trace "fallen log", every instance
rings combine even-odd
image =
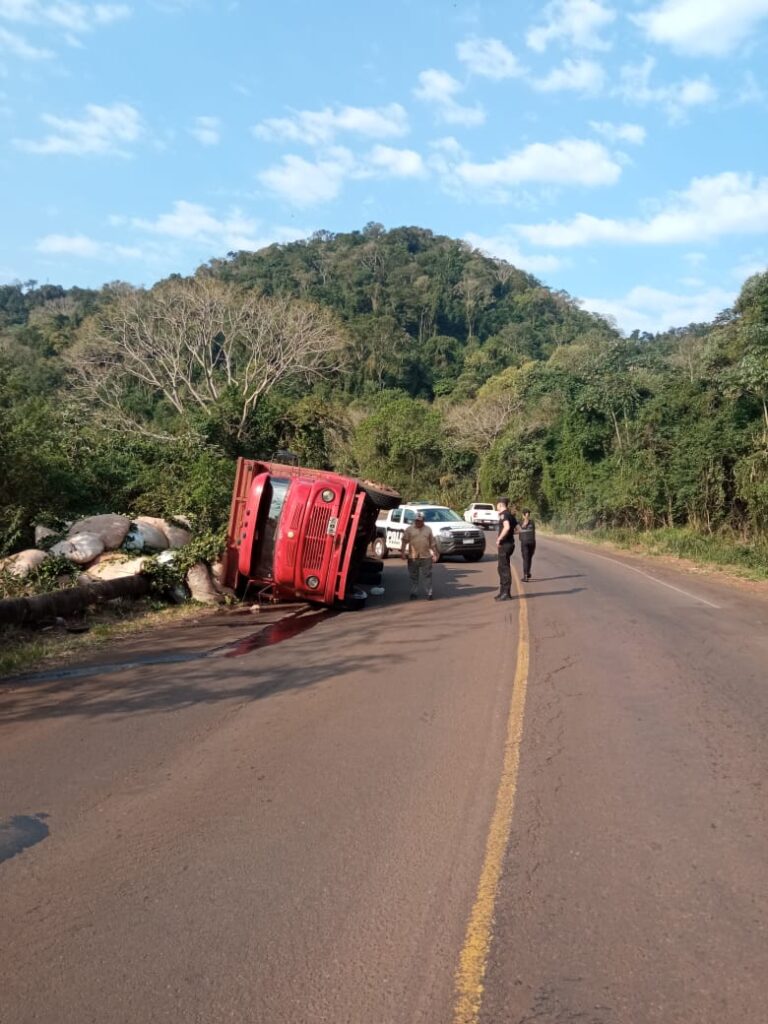
[[[91,605],[121,597],[136,598],[146,595],[150,589],[150,578],[144,575],[136,575],[131,577],[83,584],[63,590],[36,596],[0,600],[0,624],[26,624],[42,620],[59,617],[65,618],[69,615],[76,613]]]

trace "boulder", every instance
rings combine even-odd
[[[124,542],[125,549],[133,552],[152,551],[161,551],[169,548],[168,540],[164,532],[159,528],[146,521],[138,521],[132,522]]]
[[[109,514],[103,514],[85,518],[74,522],[68,531],[68,537],[81,533],[94,534],[100,538],[105,550],[114,550],[120,547],[125,539],[131,524],[130,519],[125,516]]]
[[[115,580],[139,574],[142,570],[146,560],[142,558],[127,559],[119,553],[104,553],[97,558],[94,563],[87,568],[86,575],[92,580]]]
[[[168,541],[170,548],[177,549],[189,544],[192,538],[192,532],[188,529],[166,521],[163,529]]]
[[[93,561],[104,551],[105,546],[101,537],[94,533],[81,532],[70,535],[67,539],[52,546],[50,550],[52,555],[62,555],[75,564],[84,566]]]
[[[198,562],[187,571],[186,580],[192,599],[202,604],[219,604],[222,599],[213,584],[208,566],[203,562]]]
[[[35,545],[39,548],[43,541],[51,537],[55,537],[60,534],[56,531],[43,525],[36,525],[34,531]]]
[[[48,556],[46,552],[35,549],[26,549],[0,561],[0,568],[6,570],[16,577],[23,578],[36,569],[45,561]]]
[[[148,526],[160,531],[165,537],[167,542],[166,546],[172,549],[176,549],[184,546],[190,542],[192,537],[191,531],[184,527],[175,525],[166,519],[149,516],[138,516],[135,521],[137,525],[143,527]]]

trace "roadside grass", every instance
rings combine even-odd
[[[127,601],[119,600],[88,610],[78,620],[76,628],[87,627],[85,632],[67,632],[66,627],[54,625],[40,629],[6,625],[0,625],[0,679],[53,663],[67,661],[91,651],[95,651],[113,641],[179,621],[200,616],[204,609],[198,604],[167,606],[149,598],[141,600]]]
[[[768,581],[768,540],[759,540],[745,543],[732,536],[721,534],[705,535],[690,529],[678,528],[665,528],[642,532],[619,528],[596,528],[591,530],[573,531],[550,526],[554,533],[567,533],[594,544],[609,544],[619,548],[653,556],[671,556],[687,560],[703,568],[717,568],[732,575],[755,581]]]

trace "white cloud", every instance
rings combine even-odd
[[[140,248],[101,242],[84,235],[72,235],[50,234],[40,239],[36,245],[36,250],[44,254],[73,256],[78,258],[95,259],[111,259],[117,257],[123,258],[140,259],[143,254]]]
[[[542,92],[573,91],[591,95],[598,95],[602,90],[605,83],[605,73],[601,65],[594,61],[583,59],[575,60],[566,58],[561,66],[553,69],[549,74],[542,78],[531,78],[530,83],[535,90]]]
[[[297,207],[306,207],[335,199],[339,194],[346,179],[360,175],[358,164],[351,152],[343,147],[334,147],[322,156],[310,161],[293,154],[284,155],[280,163],[261,172],[258,177],[262,184],[279,197]]]
[[[139,112],[129,104],[117,103],[107,107],[92,104],[86,105],[86,115],[82,120],[60,118],[46,113],[41,118],[53,131],[41,140],[13,140],[16,147],[27,152],[45,155],[64,154],[80,156],[89,155],[127,155],[123,145],[135,142],[142,136],[143,128]]]
[[[486,117],[485,112],[479,104],[468,106],[460,104],[456,98],[463,90],[461,83],[445,71],[429,69],[420,73],[418,77],[419,84],[414,90],[415,97],[436,107],[438,120],[450,124],[459,124],[469,128],[484,123]]]
[[[485,254],[495,258],[503,260],[519,268],[534,273],[540,273],[553,272],[561,266],[562,262],[557,256],[549,255],[523,253],[520,249],[518,244],[511,235],[505,235],[485,236],[471,232],[464,234],[464,239],[472,246]]]
[[[735,266],[731,270],[731,274],[738,282],[742,283],[755,274],[760,273],[765,273],[768,269],[768,259],[764,252],[750,254],[743,256]]]
[[[736,102],[740,104],[765,103],[767,97],[765,91],[757,80],[753,72],[748,70],[743,74],[742,84],[737,96]]]
[[[633,287],[625,296],[616,299],[587,297],[582,300],[582,305],[587,309],[615,319],[621,329],[628,333],[635,329],[652,333],[661,332],[673,327],[685,326],[690,323],[709,322],[721,311],[733,304],[735,292],[716,287],[692,294],[678,294],[646,286]]]
[[[0,27],[0,52],[6,52],[12,56],[27,60],[43,60],[52,58],[53,53],[49,50],[33,46],[23,36]]]
[[[582,212],[569,221],[530,225],[518,225],[517,233],[532,243],[546,247],[571,247],[603,242],[618,244],[670,244],[702,242],[727,235],[764,233],[768,231],[768,178],[757,179],[753,175],[725,172],[719,175],[694,179],[685,191],[674,194],[666,205],[645,219],[636,218],[624,219],[599,218]]]
[[[650,80],[656,64],[655,58],[647,57],[641,64],[623,66],[620,72],[621,84],[617,93],[629,102],[642,105],[651,104],[659,104],[664,108],[672,121],[680,120],[691,107],[710,104],[718,98],[718,92],[706,76],[694,79],[687,79],[665,86],[652,86]]]
[[[129,17],[132,13],[129,5],[124,3],[85,3],[74,0],[58,0],[52,3],[45,3],[40,0],[0,0],[0,19],[13,22],[58,29],[67,33],[69,40],[77,45],[77,36],[93,31],[96,27],[105,26]]]
[[[207,206],[182,200],[174,202],[171,212],[160,215],[152,221],[141,218],[131,218],[130,227],[180,241],[205,243],[213,247],[229,250],[261,248],[264,243],[257,236],[259,222],[244,215],[237,208],[221,218],[215,216]]]
[[[427,171],[419,153],[408,149],[398,149],[382,145],[377,145],[372,149],[367,158],[372,165],[393,177],[403,178],[414,177],[423,177]]]
[[[393,103],[386,106],[377,108],[365,108],[346,106],[335,109],[329,107],[316,111],[299,111],[287,118],[269,118],[254,127],[253,131],[256,136],[269,141],[284,140],[300,142],[312,145],[325,145],[330,143],[338,133],[344,132],[380,139],[404,136],[410,130],[406,110],[399,104]]]
[[[612,185],[620,178],[621,166],[601,144],[592,141],[575,139],[565,139],[553,144],[534,143],[501,159],[486,164],[463,161],[456,166],[455,172],[459,179],[468,185],[496,189],[532,182],[544,184],[595,186]]]
[[[617,124],[609,122],[602,122],[590,121],[590,127],[599,135],[613,143],[624,142],[634,145],[642,145],[646,137],[646,129],[640,125],[629,123]]]
[[[686,253],[683,255],[683,259],[690,267],[697,267],[706,262],[708,256],[704,253],[695,251]]]
[[[666,45],[680,53],[698,56],[722,56],[728,54],[751,36],[762,19],[768,17],[768,0],[664,0],[647,10],[631,17],[653,43]]]
[[[221,139],[219,118],[208,116],[200,116],[195,119],[195,125],[188,131],[195,139],[203,145],[210,146],[217,145]]]
[[[345,147],[329,147],[312,161],[293,154],[284,155],[279,163],[261,172],[257,177],[267,189],[294,206],[307,207],[336,199],[347,181],[376,177],[419,178],[426,176],[427,168],[420,154],[411,149],[400,149],[378,144],[364,156],[358,157]]]
[[[457,45],[457,55],[460,61],[465,64],[469,71],[482,77],[499,80],[521,76],[524,72],[516,57],[500,40],[493,38],[472,38],[463,41]]]
[[[545,6],[543,13],[544,24],[531,27],[526,36],[527,46],[537,52],[544,52],[549,44],[555,41],[571,47],[594,50],[605,50],[611,47],[602,37],[601,32],[616,19],[616,13],[599,0],[553,0]]]

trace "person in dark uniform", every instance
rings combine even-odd
[[[514,506],[510,508],[509,498],[502,498],[497,501],[496,509],[499,514],[499,522],[497,542],[498,559],[499,593],[494,599],[498,601],[510,600],[512,579],[510,562],[514,549],[514,540],[515,534],[518,529],[518,523],[514,513]]]
[[[532,559],[536,548],[535,525],[531,517],[531,513],[529,509],[523,509],[522,512],[523,517],[517,530],[520,542],[523,567],[523,573],[522,578],[524,582],[531,581],[531,569]]]

